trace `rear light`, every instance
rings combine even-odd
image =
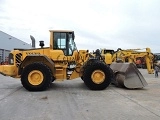
[[[9,55],[8,59],[9,65],[13,65],[14,64],[14,60],[13,55],[12,53],[9,53]]]

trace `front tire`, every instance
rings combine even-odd
[[[24,88],[30,91],[42,91],[47,89],[50,85],[53,80],[52,72],[51,72],[50,68],[46,65],[40,62],[36,62],[31,64],[30,64],[24,68],[24,69],[21,76],[21,82]]]
[[[84,73],[83,76],[84,84],[85,82],[86,86],[92,90],[102,90],[108,87],[111,82],[111,81],[113,78],[113,72],[110,68],[109,66],[104,63],[100,61],[94,61],[93,63],[85,67]]]

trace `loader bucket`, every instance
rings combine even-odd
[[[142,88],[148,85],[146,81],[140,72],[137,68],[133,63],[115,63],[113,62],[110,66],[110,68],[114,71],[115,75],[115,81],[117,84],[119,86],[131,89],[138,88]]]

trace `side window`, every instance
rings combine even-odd
[[[74,53],[72,52],[77,49],[75,44],[73,36],[75,34],[72,32],[54,32],[53,35],[54,38],[53,49],[58,49],[63,51],[66,56],[70,56]]]
[[[66,39],[67,41],[66,33],[60,33],[56,32],[58,33],[54,33],[54,49],[66,49]]]

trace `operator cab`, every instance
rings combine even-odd
[[[115,51],[110,49],[105,49],[101,50],[101,55],[103,53],[104,54],[111,53],[109,54],[114,54]]]
[[[75,35],[74,37],[74,33],[73,31],[69,32],[71,31],[68,32],[64,31],[53,31],[53,49],[56,50],[56,49],[58,50],[62,50],[64,53],[64,55],[69,56],[71,56],[76,49],[77,51],[76,45],[74,41]]]

